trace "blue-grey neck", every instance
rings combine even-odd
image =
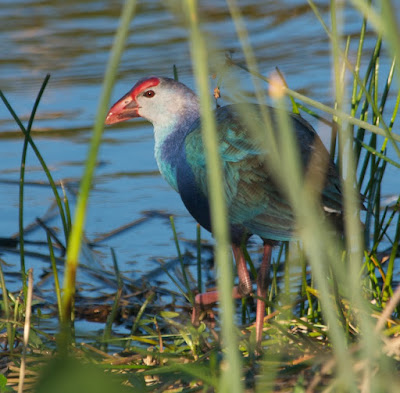
[[[160,77],[153,77],[159,80],[159,83],[151,87],[152,93],[151,97],[139,93],[135,98],[138,109],[138,114],[152,123],[154,127],[155,151],[155,157],[159,168],[162,175],[175,190],[177,190],[176,169],[180,154],[183,148],[183,143],[186,136],[190,131],[193,124],[199,117],[199,103],[195,92],[183,84],[170,78]]]
[[[199,114],[197,99],[196,102],[188,106],[176,116],[172,117],[174,121],[166,124],[154,124],[155,144],[155,157],[160,171],[162,175],[173,188],[178,191],[176,175],[176,168],[179,164],[179,160],[185,159],[184,151],[184,141],[186,136],[194,129],[194,125],[198,124]]]

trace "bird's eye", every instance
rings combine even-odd
[[[147,90],[149,91],[145,91],[143,95],[148,98],[150,98],[154,97],[155,93],[153,90]]]

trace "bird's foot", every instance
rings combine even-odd
[[[214,327],[215,321],[214,314],[211,309],[217,303],[219,299],[219,295],[217,290],[213,290],[208,292],[207,292],[196,295],[192,314],[192,324],[197,327],[198,327],[200,323],[201,317],[205,315],[208,321],[211,321],[211,327]],[[245,297],[242,288],[238,286],[234,286],[232,293],[232,297],[235,299],[239,299]]]
[[[215,316],[212,310],[212,308],[218,300],[218,291],[211,291],[209,292],[203,293],[196,295],[193,309],[192,314],[192,324],[197,328],[200,324],[200,320],[205,320],[211,324],[211,328],[215,326]]]

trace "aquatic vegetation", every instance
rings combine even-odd
[[[238,307],[231,298],[233,276],[220,172],[212,171],[208,180],[213,221],[218,227],[214,252],[197,236],[196,241],[181,240],[173,228],[178,258],[160,262],[160,269],[167,272],[176,290],[144,285],[145,279],[134,281],[118,268],[118,249],[112,252],[113,270],[96,271],[85,265],[85,257],[94,257],[96,244],[114,234],[106,234],[96,242],[85,240],[83,233],[89,193],[112,87],[130,24],[136,11],[136,1],[126,1],[107,70],[87,164],[73,215],[70,211],[68,196],[61,185],[54,181],[30,132],[40,98],[40,91],[27,127],[23,125],[2,92],[1,97],[25,137],[20,178],[20,233],[18,238],[1,239],[1,246],[19,252],[21,293],[7,291],[8,283],[1,270],[7,260],[0,262],[1,307],[4,312],[0,320],[3,346],[0,368],[8,372],[0,380],[0,391],[12,391],[24,383],[25,389],[40,392],[59,390],[72,391],[79,385],[88,390],[166,391],[264,391],[398,391],[400,384],[398,375],[400,351],[398,342],[400,290],[395,274],[399,258],[400,225],[399,194],[389,203],[382,202],[382,183],[388,167],[397,171],[400,165],[399,136],[395,124],[400,95],[398,91],[398,28],[389,1],[377,2],[381,8],[361,0],[351,2],[364,18],[358,36],[343,36],[342,5],[332,0],[330,28],[323,21],[315,4],[309,2],[332,44],[334,104],[329,106],[290,89],[279,72],[267,78],[260,72],[240,8],[232,0],[227,2],[243,51],[240,61],[228,56],[213,86],[209,82],[211,51],[207,46],[195,0],[185,3],[184,12],[202,112],[202,121],[207,127],[207,165],[219,168],[219,158],[216,154],[211,92],[213,87],[229,95],[236,87],[228,82],[227,75],[239,67],[250,72],[256,99],[263,104],[267,98],[274,106],[308,113],[327,123],[332,129],[330,153],[341,168],[345,208],[349,213],[345,220],[345,239],[336,239],[321,223],[321,213],[312,207],[316,195],[309,183],[318,181],[317,174],[298,175],[298,164],[286,112],[277,119],[282,133],[276,144],[277,154],[275,161],[283,176],[282,184],[299,222],[299,242],[283,243],[272,259],[271,284],[268,291],[262,356],[255,355],[254,302],[250,298]],[[41,221],[49,244],[46,255],[52,270],[45,276],[54,278],[51,295],[32,279],[23,262],[27,254],[22,223],[24,208],[24,156],[28,146],[34,150],[52,187],[61,224],[61,236]],[[205,288],[203,264],[211,255],[215,258],[217,285],[221,293],[220,312],[214,313],[215,321],[206,321],[196,328],[190,324],[191,302],[197,289]],[[87,284],[76,279],[77,269],[83,269],[96,280],[92,292],[80,290]],[[83,335],[76,325],[85,320],[97,321],[100,332]],[[376,46],[369,54],[363,45],[367,33],[374,36]],[[364,197],[365,210],[359,219],[358,189]],[[252,274],[256,275],[251,253],[245,255]],[[130,335],[118,330],[118,323],[129,327]],[[356,56],[350,56],[350,45],[357,45]],[[380,67],[383,60],[389,63],[388,71]],[[141,220],[152,220],[152,215],[143,214]],[[63,272],[64,280],[61,285],[58,278]],[[140,222],[134,221],[130,228],[135,228]],[[387,45],[387,53],[382,50],[383,42]],[[127,228],[118,228],[115,236]],[[251,118],[245,121],[251,129]],[[181,252],[183,241],[187,252]]]

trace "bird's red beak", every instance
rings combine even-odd
[[[106,118],[105,123],[108,125],[125,121],[132,118],[139,117],[138,110],[139,108],[136,101],[132,96],[130,91],[114,104],[109,111]]]

